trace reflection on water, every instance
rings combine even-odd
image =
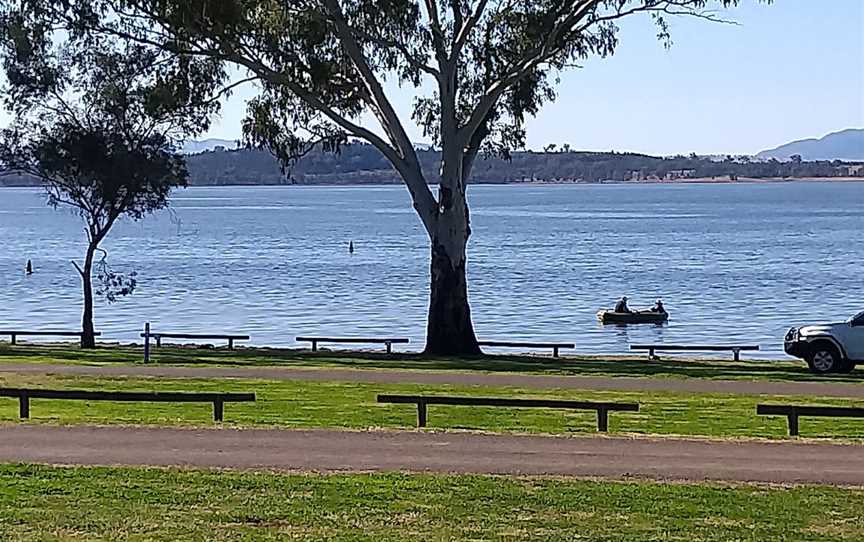
[[[763,345],[763,356],[778,357],[785,328],[806,322],[843,319],[864,307],[861,255],[864,251],[864,185],[857,183],[800,183],[779,185],[595,186],[475,186],[470,189],[473,234],[469,255],[470,293],[477,330],[483,338],[575,341],[580,352],[625,353],[630,342],[754,342]],[[115,268],[139,271],[139,291],[116,305],[97,307],[97,324],[107,339],[134,341],[145,322],[177,332],[238,331],[251,333],[254,344],[292,345],[294,336],[306,333],[343,334],[387,333],[409,336],[417,349],[422,343],[427,296],[428,244],[403,187],[365,187],[192,188],[175,194],[172,213],[118,225],[105,243]],[[40,191],[6,188],[0,191],[0,327],[77,327],[80,289],[70,261],[83,253],[83,229],[73,214],[48,208]],[[626,294],[634,307],[648,307],[661,296],[673,317],[666,326],[600,326],[594,313]],[[33,259],[35,275],[24,277],[26,259]],[[355,254],[348,254],[348,241],[354,241]]]

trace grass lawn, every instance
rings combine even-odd
[[[784,398],[733,395],[562,390],[542,390],[469,386],[284,381],[233,379],[183,379],[0,374],[0,386],[63,389],[162,391],[255,391],[258,399],[256,403],[228,403],[225,407],[225,425],[294,428],[328,427],[357,429],[380,428],[412,428],[416,426],[416,412],[412,405],[381,405],[376,402],[377,393],[464,395],[500,397],[520,397],[639,402],[642,406],[639,413],[611,413],[609,431],[641,434],[779,438],[786,437],[786,420],[782,417],[761,417],[754,415],[757,402],[783,401],[802,404],[863,405],[850,400],[800,397]],[[90,402],[33,399],[31,403],[31,421],[35,423],[181,425],[212,426],[212,404],[199,404]],[[562,410],[432,406],[429,410],[429,428],[562,434],[593,433],[596,429],[595,413]],[[864,419],[801,418],[801,434],[807,437],[864,439]],[[0,401],[0,422],[18,423],[18,401],[2,397]]]
[[[4,541],[192,541],[310,540],[369,541],[465,540],[486,541],[688,541],[856,541],[864,538],[864,491],[858,489],[700,484],[665,484],[650,482],[609,482],[507,477],[386,474],[330,475],[300,475],[253,472],[126,468],[75,468],[11,465],[0,466],[0,538]]]
[[[428,358],[415,354],[395,354],[391,356],[373,352],[322,351],[317,353],[289,349],[243,348],[235,350],[207,348],[165,347],[153,350],[152,362],[162,364],[185,365],[274,366],[308,368],[390,369],[434,371],[477,371],[582,376],[664,377],[742,380],[864,382],[864,371],[857,371],[847,375],[816,376],[809,373],[804,363],[797,361],[730,361],[731,353],[723,359],[668,358],[661,361],[647,361],[644,354],[637,356],[570,356],[557,359],[519,355],[484,356],[477,358]],[[0,363],[83,364],[124,364],[139,363],[143,360],[142,346],[104,346],[94,350],[82,350],[70,345],[39,346],[33,345],[12,346],[0,342]]]

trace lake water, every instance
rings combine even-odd
[[[485,339],[565,340],[577,343],[579,352],[626,353],[629,342],[744,342],[761,344],[763,357],[781,357],[783,332],[794,324],[843,319],[864,308],[864,183],[796,183],[723,185],[472,186],[469,191],[474,232],[469,249],[470,296],[477,333]],[[134,295],[112,305],[97,303],[96,324],[107,341],[136,341],[146,320],[157,330],[180,332],[246,332],[256,345],[293,345],[296,334],[384,334],[411,337],[412,349],[422,348],[428,285],[428,242],[403,187],[386,187],[329,187],[193,188],[175,193],[171,212],[116,226],[104,244],[115,270],[138,271],[139,286]],[[0,188],[0,328],[78,328],[80,311],[80,283],[70,262],[84,254],[84,234],[79,219],[68,211],[48,208],[40,190]],[[672,317],[666,326],[603,327],[594,318],[598,308],[611,306],[622,293],[630,296],[632,306],[643,307],[662,297]],[[24,276],[26,259],[32,259],[36,274]],[[348,240],[353,240],[357,252],[348,254]]]

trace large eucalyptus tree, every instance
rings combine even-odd
[[[363,139],[381,150],[402,177],[431,242],[431,283],[426,349],[428,354],[474,354],[479,352],[470,314],[466,276],[466,247],[471,231],[466,189],[475,160],[483,153],[504,155],[525,143],[525,117],[536,113],[543,103],[555,98],[556,74],[592,56],[611,56],[618,42],[617,20],[642,13],[655,19],[661,40],[668,40],[667,16],[674,15],[719,19],[709,8],[734,6],[736,0],[69,0],[0,0],[3,5],[23,10],[30,27],[42,23],[53,29],[63,28],[71,40],[94,32],[172,52],[184,58],[203,58],[241,67],[262,86],[261,95],[250,103],[244,133],[250,142],[268,147],[283,161],[289,161],[316,142],[333,149],[348,138]],[[434,179],[425,177],[405,126],[409,119],[399,117],[384,83],[389,78],[418,91],[412,118],[441,150],[440,172]],[[373,113],[378,127],[363,126],[359,120],[364,113]],[[428,186],[438,184],[437,197]]]

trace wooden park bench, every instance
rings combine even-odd
[[[161,347],[162,339],[180,339],[203,340],[227,340],[229,349],[234,349],[234,341],[248,341],[251,337],[247,335],[213,334],[197,334],[175,333],[149,332],[149,337],[155,338],[156,347]],[[148,335],[147,333],[141,333],[141,337],[146,339]]]
[[[391,395],[382,394],[377,397],[378,403],[404,404],[416,404],[417,410],[418,427],[427,427],[427,405],[434,405],[535,408],[571,409],[578,410],[593,410],[597,412],[597,423],[598,431],[604,432],[608,431],[608,412],[614,411],[639,412],[639,403],[620,403],[559,400],[533,399],[487,398],[475,397],[425,396]]]
[[[130,392],[108,391],[56,390],[9,388],[0,388],[0,397],[18,398],[19,402],[19,410],[20,418],[27,419],[30,413],[29,400],[36,399],[137,402],[213,403],[214,421],[223,421],[223,403],[228,402],[253,402],[257,399],[254,393],[230,393],[208,392],[197,393],[175,392]]]
[[[799,427],[798,420],[800,416],[817,417],[831,417],[864,418],[864,408],[845,407],[809,406],[789,405],[775,405],[759,404],[757,407],[757,415],[766,416],[787,416],[788,430],[789,436],[799,436]]]
[[[677,351],[675,352],[688,351],[706,352],[717,351],[729,351],[733,352],[735,361],[740,361],[740,352],[745,351],[757,351],[761,348],[757,345],[681,345],[659,344],[635,344],[630,346],[630,351],[639,351],[648,350],[649,361],[659,359],[655,354],[656,351]]]
[[[76,337],[80,339],[83,333],[79,331],[57,331],[53,330],[35,331],[26,331],[0,330],[0,336],[10,336],[12,345],[17,345],[17,337],[22,336],[37,336],[60,337]],[[93,336],[101,336],[101,332],[95,332]]]
[[[311,350],[315,353],[318,349],[318,343],[324,342],[328,343],[347,344],[385,344],[387,354],[392,353],[392,344],[405,344],[409,343],[409,338],[379,338],[343,337],[339,338],[335,337],[296,337],[296,342],[311,342]]]
[[[575,348],[575,344],[571,343],[556,343],[534,342],[491,341],[480,341],[477,343],[481,346],[512,348],[551,348],[553,351],[553,358],[559,358],[559,349],[571,349]]]

